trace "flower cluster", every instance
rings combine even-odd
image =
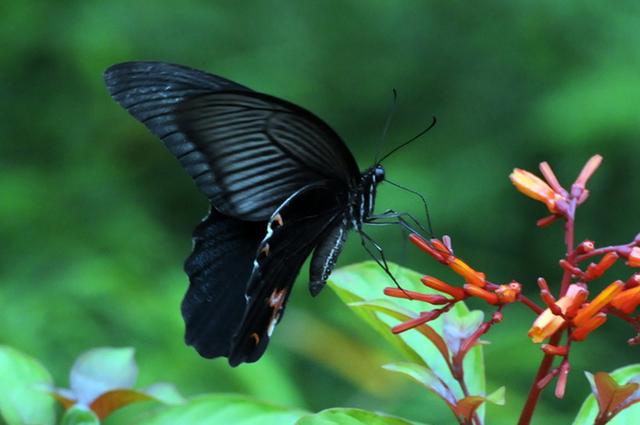
[[[592,332],[606,322],[609,315],[615,315],[632,324],[637,332],[639,328],[636,319],[630,315],[640,304],[640,273],[633,273],[624,280],[616,280],[602,288],[593,288],[593,282],[600,277],[621,258],[625,258],[628,267],[640,267],[640,234],[627,244],[597,248],[593,241],[586,240],[573,247],[573,232],[576,207],[581,204],[588,198],[589,192],[585,187],[588,180],[601,163],[602,158],[598,154],[589,160],[569,191],[561,186],[547,163],[542,163],[540,168],[545,180],[521,169],[514,170],[510,177],[516,188],[526,195],[544,203],[552,214],[538,221],[538,225],[542,227],[561,217],[567,222],[565,238],[567,245],[567,255],[558,262],[564,272],[557,301],[544,278],[539,278],[540,297],[547,308],[536,318],[529,332],[531,339],[537,343],[549,338],[561,330],[566,329],[568,333],[568,341],[583,341]],[[546,344],[541,347],[545,353],[564,356],[568,353],[569,345],[561,347]],[[585,267],[581,265],[586,261],[600,256],[599,262],[591,262]],[[589,301],[590,289],[598,294]],[[635,342],[637,336],[629,341]]]
[[[460,276],[465,283],[461,285],[453,285],[432,276],[423,276],[422,283],[441,294],[421,294],[394,288],[386,288],[387,295],[426,302],[437,307],[412,320],[395,326],[393,332],[402,332],[435,319],[449,310],[457,302],[471,297],[480,298],[496,308],[501,317],[504,306],[517,302],[525,305],[537,315],[527,334],[534,343],[548,342],[541,345],[544,358],[519,423],[528,423],[540,391],[554,378],[558,378],[555,391],[556,397],[563,397],[570,368],[569,357],[572,342],[583,341],[612,316],[621,319],[633,327],[636,335],[628,340],[629,344],[640,344],[640,318],[633,315],[640,303],[640,272],[632,270],[640,266],[640,234],[627,244],[597,247],[594,241],[586,240],[576,245],[574,241],[574,224],[576,208],[588,199],[589,192],[585,185],[601,163],[602,157],[597,154],[588,161],[569,190],[562,187],[547,162],[539,164],[543,179],[523,169],[515,169],[510,176],[511,181],[520,192],[545,204],[550,214],[536,222],[539,227],[545,227],[558,220],[564,220],[566,254],[558,263],[564,273],[561,281],[552,289],[544,278],[539,278],[537,283],[541,305],[523,295],[521,282],[492,283],[485,276],[454,255],[449,237],[428,240],[416,234],[410,235],[410,241],[438,262],[448,267]],[[622,258],[631,269],[627,276],[604,285],[597,282],[611,267]],[[496,321],[492,319],[480,326],[478,336],[487,332]],[[552,369],[554,355],[561,358],[560,364]],[[560,343],[565,335],[565,343]]]

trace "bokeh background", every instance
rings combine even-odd
[[[135,346],[143,384],[162,380],[174,382],[187,396],[203,392],[241,392],[280,404],[317,410],[332,406],[355,406],[380,410],[431,423],[452,423],[448,412],[425,390],[378,368],[395,356],[328,290],[312,301],[305,286],[306,268],[266,355],[259,363],[232,369],[221,359],[207,362],[183,344],[179,304],[188,283],[181,266],[191,247],[190,234],[208,206],[177,162],[150,133],[110,99],[102,82],[101,72],[113,63],[131,60],[164,60],[203,69],[300,104],[321,116],[343,136],[363,169],[371,164],[375,154],[410,138],[437,116],[439,125],[420,140],[385,161],[388,178],[421,192],[428,200],[435,233],[451,235],[458,254],[497,281],[517,279],[533,290],[538,275],[555,284],[562,273],[556,263],[564,251],[560,226],[539,230],[533,222],[546,213],[543,206],[516,193],[507,177],[514,166],[535,170],[542,159],[550,162],[563,182],[570,183],[589,156],[599,152],[606,159],[591,183],[592,197],[578,212],[577,239],[588,237],[603,245],[628,241],[639,231],[640,79],[640,3],[632,0],[615,2],[501,1],[481,2],[285,1],[66,1],[24,0],[0,4],[0,341],[38,357],[64,386],[72,360],[82,351],[95,346]],[[491,345],[485,346],[489,390],[507,385],[507,406],[488,409],[492,424],[513,424],[539,362],[540,350],[525,337],[533,315],[516,305],[506,310],[506,320],[488,335]],[[638,349],[625,346],[632,330],[613,320],[583,344],[575,346],[569,389],[563,401],[544,394],[535,423],[569,423],[589,389],[581,370],[609,370],[638,361]],[[440,275],[443,270],[410,246],[397,228],[372,229],[390,259],[420,271]],[[411,195],[382,184],[377,206],[422,214],[421,203]],[[339,262],[343,265],[368,259],[354,234]],[[386,142],[379,144],[393,89],[398,89],[399,102]]]

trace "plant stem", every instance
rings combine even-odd
[[[571,265],[576,266],[576,254],[574,248],[574,228],[576,205],[576,200],[571,198],[569,211],[567,212],[565,226],[565,242],[567,251],[566,255],[566,259]],[[571,282],[571,274],[565,270],[562,279],[558,299],[564,295],[565,295]]]
[[[523,304],[528,307],[535,313],[538,315],[542,313],[544,310],[543,308],[539,306],[533,301],[527,297],[521,294],[518,296],[518,300]]]
[[[553,363],[554,356],[545,354],[541,362],[533,382],[526,402],[519,418],[518,425],[529,425],[533,416],[540,395],[543,389],[538,387],[538,382],[548,374]],[[576,266],[576,253],[574,247],[574,232],[575,214],[577,203],[576,198],[571,198],[569,208],[565,216],[565,230],[566,260],[572,265]],[[561,282],[558,299],[567,293],[571,281],[571,274],[568,270],[564,270]],[[550,337],[549,345],[558,345],[565,330],[561,329]]]
[[[461,379],[457,379],[464,396],[467,397],[470,395],[468,388],[465,381],[463,377],[459,378]],[[474,424],[481,425],[481,423],[477,413],[473,413],[471,420],[471,423]]]
[[[640,322],[637,317],[631,317],[628,315],[614,309],[608,308],[605,313],[613,315],[627,322],[633,326],[636,331],[640,330]]]
[[[594,425],[603,425],[607,423],[608,423],[611,418],[609,418],[605,415],[600,414],[596,418],[594,422]]]
[[[532,384],[527,400],[524,406],[517,425],[529,425],[538,402],[542,389],[538,387],[538,382],[549,373],[555,356],[551,355],[545,355],[541,362],[537,373]],[[558,345],[562,334],[560,330],[550,338],[549,344],[554,345]]]
[[[617,252],[625,250],[630,250],[636,245],[635,242],[631,242],[626,244],[610,246],[598,248],[591,251],[583,254],[576,257],[576,263],[579,263],[593,257],[606,254],[610,252]]]

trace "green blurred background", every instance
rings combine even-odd
[[[554,285],[561,273],[556,264],[563,252],[561,226],[538,230],[533,223],[546,212],[543,206],[516,193],[507,177],[514,166],[535,170],[539,161],[550,161],[562,181],[569,184],[591,154],[602,153],[605,161],[591,183],[592,197],[578,213],[577,239],[589,237],[602,245],[629,241],[640,228],[638,157],[640,153],[640,3],[632,0],[615,2],[495,1],[477,3],[457,1],[194,1],[66,1],[24,0],[0,4],[0,308],[0,341],[39,357],[62,386],[73,359],[82,351],[95,346],[135,346],[143,384],[162,380],[175,382],[184,394],[237,391],[285,405],[317,410],[332,406],[354,406],[376,409],[436,424],[453,421],[440,402],[420,388],[378,368],[394,356],[329,290],[312,300],[305,285],[306,268],[267,353],[259,363],[232,369],[221,359],[207,362],[184,344],[179,304],[188,283],[181,266],[191,247],[190,234],[208,206],[177,162],[150,133],[108,97],[102,81],[102,71],[112,64],[130,60],[162,60],[201,68],[304,106],[328,121],[343,137],[364,169],[373,162],[394,87],[399,91],[399,104],[383,151],[410,138],[437,116],[439,125],[419,141],[385,161],[388,178],[421,192],[428,200],[436,234],[451,234],[457,253],[496,282],[518,279],[533,291],[539,274]],[[517,305],[506,310],[506,320],[489,334],[486,351],[489,391],[507,384],[507,407],[488,409],[494,424],[513,424],[539,362],[540,352],[525,336],[534,316]],[[608,370],[637,361],[639,351],[624,344],[632,330],[613,320],[575,350],[568,394],[561,402],[545,392],[535,423],[568,423],[589,390],[581,370]],[[407,243],[397,228],[375,228],[371,233],[382,243],[390,259],[420,271],[442,276],[443,270]],[[421,214],[421,204],[412,196],[382,184],[377,206]],[[340,260],[340,265],[367,259],[354,234]]]

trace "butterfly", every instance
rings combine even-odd
[[[112,98],[157,136],[182,165],[211,204],[210,212],[194,230],[192,251],[184,265],[190,284],[181,306],[186,328],[185,341],[206,358],[225,356],[231,366],[258,360],[265,351],[275,326],[280,321],[294,282],[305,260],[310,256],[309,289],[314,297],[323,289],[341,251],[349,231],[354,230],[366,237],[362,225],[372,219],[377,185],[386,178],[380,161],[361,173],[351,152],[333,129],[314,114],[290,102],[258,92],[224,78],[183,66],[159,62],[129,62],[114,65],[105,71],[104,78]]]

